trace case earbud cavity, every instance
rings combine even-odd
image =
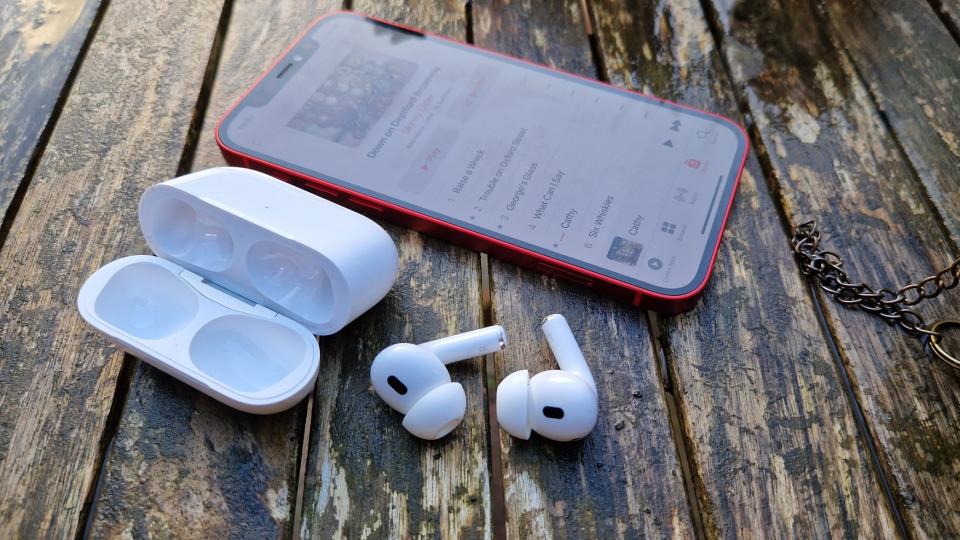
[[[153,186],[142,196],[138,213],[145,238],[158,256],[133,256],[111,262],[94,273],[82,287],[77,300],[80,313],[94,327],[134,355],[219,400],[247,412],[268,413],[289,408],[309,392],[318,373],[319,347],[314,336],[335,333],[386,296],[399,270],[397,250],[388,234],[370,219],[255,171],[235,167],[204,170]]]

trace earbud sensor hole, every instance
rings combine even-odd
[[[562,408],[550,406],[545,406],[542,411],[544,416],[548,418],[557,419],[562,419],[564,416],[564,412]]]
[[[405,395],[408,390],[406,386],[395,376],[390,375],[387,380],[388,385],[393,389],[400,395]],[[562,410],[561,415],[562,417]]]

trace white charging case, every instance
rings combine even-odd
[[[201,171],[155,185],[142,194],[138,216],[145,238],[157,256],[132,256],[114,261],[96,271],[81,287],[77,305],[83,318],[127,351],[218,400],[243,411],[265,414],[283,410],[299,402],[311,389],[318,373],[319,349],[315,336],[335,333],[386,296],[398,273],[398,250],[385,230],[368,218],[258,172],[246,169],[225,167]]]

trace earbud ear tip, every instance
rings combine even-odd
[[[529,387],[529,374],[527,370],[522,370],[510,374],[502,380],[497,389],[497,418],[500,426],[511,435],[517,438],[526,440],[530,437],[531,429],[528,417]]]
[[[462,420],[465,414],[466,406],[466,397],[463,387],[458,383],[451,382],[442,385],[432,390],[417,401],[409,410],[405,416],[402,424],[410,433],[420,438],[428,440],[436,440],[450,433]]]

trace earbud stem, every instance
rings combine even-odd
[[[561,369],[575,374],[582,379],[596,392],[596,385],[588,365],[566,319],[561,314],[553,314],[544,318],[541,324],[541,328],[554,355]]]
[[[502,326],[496,325],[447,337],[421,344],[420,347],[430,350],[445,364],[493,353],[502,350],[507,342],[506,334]]]

